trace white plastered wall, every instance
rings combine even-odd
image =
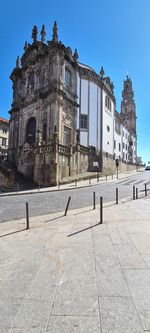
[[[107,95],[105,91],[103,91],[103,151],[112,155],[113,155],[114,151],[114,103],[111,99],[111,105],[112,103],[111,109],[111,113],[109,113],[105,106],[105,96]],[[108,128],[109,126],[109,130],[108,132]]]

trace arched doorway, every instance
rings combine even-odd
[[[28,121],[26,128],[26,142],[30,144],[31,145],[35,143],[36,135],[36,119],[33,117],[31,117]]]

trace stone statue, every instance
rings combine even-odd
[[[78,53],[76,48],[73,56],[73,57],[76,62],[78,59]]]
[[[103,67],[102,65],[100,72],[100,77],[103,78],[105,74]]]
[[[80,130],[78,128],[76,131],[76,143],[79,144],[80,142]]]
[[[53,42],[58,43],[58,30],[56,21],[54,22],[53,31],[53,35],[52,38],[53,36],[52,40]]]
[[[32,32],[32,36],[31,36],[33,39],[33,43],[36,43],[37,39],[37,32],[38,34],[37,28],[38,27],[34,26]]]
[[[43,25],[42,24],[41,37],[41,42],[44,43],[46,34],[45,30],[45,26]]]
[[[19,56],[17,56],[16,63],[16,68],[20,68],[20,60]]]

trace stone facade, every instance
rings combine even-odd
[[[77,106],[76,76],[77,58],[77,51],[72,54],[72,50],[68,47],[65,47],[62,43],[58,41],[58,35],[56,22],[54,23],[52,40],[45,44],[45,27],[43,26],[41,32],[41,41],[37,41],[37,28],[34,26],[32,33],[33,43],[29,44],[25,43],[24,53],[21,59],[17,58],[16,65],[10,77],[13,83],[13,99],[12,108],[10,111],[10,130],[9,153],[9,160],[13,161],[19,171],[38,182],[40,179],[42,183],[51,184],[51,179],[56,172],[58,166],[58,162],[51,150],[47,156],[38,153],[38,147],[44,146],[49,146],[49,150],[53,144],[55,133],[57,133],[57,139],[59,143],[65,146],[74,146],[76,142],[76,128]],[[46,173],[50,174],[49,179],[46,175],[46,181],[41,177]],[[33,151],[36,152],[33,156]]]
[[[12,170],[8,169],[5,167],[2,166],[4,165],[0,165],[0,186],[8,187],[9,186],[13,186],[15,182],[15,174]]]

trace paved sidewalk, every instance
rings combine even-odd
[[[115,205],[106,203],[104,210],[104,223],[99,225],[99,209],[92,210],[92,207],[70,211],[66,217],[60,213],[30,219],[30,230],[19,231],[25,228],[25,220],[0,223],[0,333],[16,333],[135,333],[150,332],[150,196],[138,200],[128,201]]]

